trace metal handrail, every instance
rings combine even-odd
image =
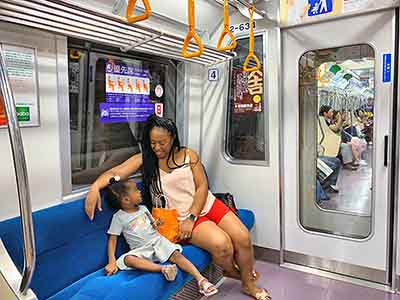
[[[23,295],[28,291],[32,278],[35,267],[36,259],[36,252],[35,247],[30,192],[28,179],[26,162],[23,145],[21,133],[18,122],[14,96],[12,92],[7,72],[5,56],[0,44],[0,91],[3,96],[4,101],[13,158],[16,177],[22,228],[24,248],[24,267],[19,290]]]

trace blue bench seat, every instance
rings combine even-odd
[[[108,237],[106,233],[114,212],[104,204],[103,211],[97,213],[94,221],[89,221],[84,212],[84,199],[59,205],[35,212],[33,216],[35,230],[37,258],[37,263],[31,286],[39,300],[155,300],[168,299],[182,288],[192,278],[187,274],[179,271],[176,281],[169,283],[163,279],[162,275],[137,271],[122,271],[113,276],[108,277],[104,275],[104,267],[107,263],[107,243]],[[19,218],[15,218],[0,222],[0,237],[17,267],[21,271],[23,267],[22,237]],[[211,256],[203,250],[191,245],[186,245],[183,254],[200,270],[204,270],[211,262]],[[251,229],[254,224],[254,214],[247,210],[238,210],[240,218],[247,228]],[[126,243],[120,237],[117,248],[117,256],[128,250]]]

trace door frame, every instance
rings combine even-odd
[[[283,49],[282,30],[286,30],[293,27],[308,26],[319,23],[332,22],[338,21],[363,15],[367,15],[375,13],[375,11],[356,14],[350,16],[336,17],[332,19],[323,19],[315,22],[293,26],[281,27],[279,31],[278,42],[280,57],[276,60],[279,65],[279,99],[280,107],[279,126],[280,130],[279,135],[279,162],[280,166],[279,170],[280,192],[279,196],[280,216],[280,266],[292,268],[311,273],[381,289],[394,291],[398,282],[400,287],[400,279],[397,275],[397,248],[398,240],[397,236],[398,232],[397,227],[399,220],[398,204],[400,188],[399,184],[400,168],[400,145],[397,145],[400,139],[400,120],[400,85],[398,73],[400,69],[399,54],[400,48],[399,33],[400,29],[399,14],[399,7],[395,8],[388,8],[381,11],[391,10],[395,10],[395,36],[392,65],[393,70],[392,89],[391,93],[392,101],[392,119],[390,123],[389,161],[388,196],[388,219],[387,242],[387,270],[381,272],[385,273],[386,280],[385,284],[372,282],[366,279],[362,279],[354,278],[356,274],[368,272],[372,274],[372,278],[377,276],[382,277],[382,274],[376,274],[374,269],[347,264],[290,252],[285,250],[285,191],[284,187],[285,177],[284,158],[283,101],[284,97],[283,72],[283,60],[284,54]],[[298,260],[304,262],[304,264],[299,265],[288,262],[284,259],[288,256],[297,256]],[[321,266],[331,266],[330,271],[325,271],[320,269]],[[354,275],[351,274],[344,275],[344,270],[352,270]],[[376,56],[376,64],[380,64],[380,56]],[[314,264],[310,263],[314,260]]]

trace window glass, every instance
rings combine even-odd
[[[374,124],[375,88],[375,57],[373,48],[368,45],[357,45],[310,51],[304,54],[299,60],[300,129],[300,223],[309,230],[356,238],[366,238],[371,234],[373,182]]]
[[[69,65],[70,115],[72,184],[74,189],[89,185],[102,173],[123,162],[140,151],[139,145],[141,138],[144,122],[150,114],[156,112],[175,120],[176,90],[176,70],[173,62],[169,62],[154,60],[141,60],[78,50],[70,48]]]
[[[227,155],[234,160],[244,160],[263,161],[267,160],[266,131],[265,94],[265,84],[263,60],[265,55],[264,48],[263,35],[257,35],[255,38],[255,54],[259,59],[261,63],[261,69],[250,73],[243,71],[243,65],[248,54],[249,38],[238,39],[238,45],[236,49],[237,55],[233,60],[231,67],[231,74],[229,91],[227,133],[226,144],[225,146]],[[255,66],[254,61],[249,66]]]

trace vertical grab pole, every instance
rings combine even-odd
[[[19,291],[24,294],[28,291],[32,278],[35,267],[36,259],[36,254],[34,238],[34,234],[31,203],[27,169],[21,133],[18,122],[15,105],[15,101],[7,74],[5,56],[0,44],[0,91],[3,96],[11,145],[18,191],[22,230],[23,234],[24,252],[24,267]]]

